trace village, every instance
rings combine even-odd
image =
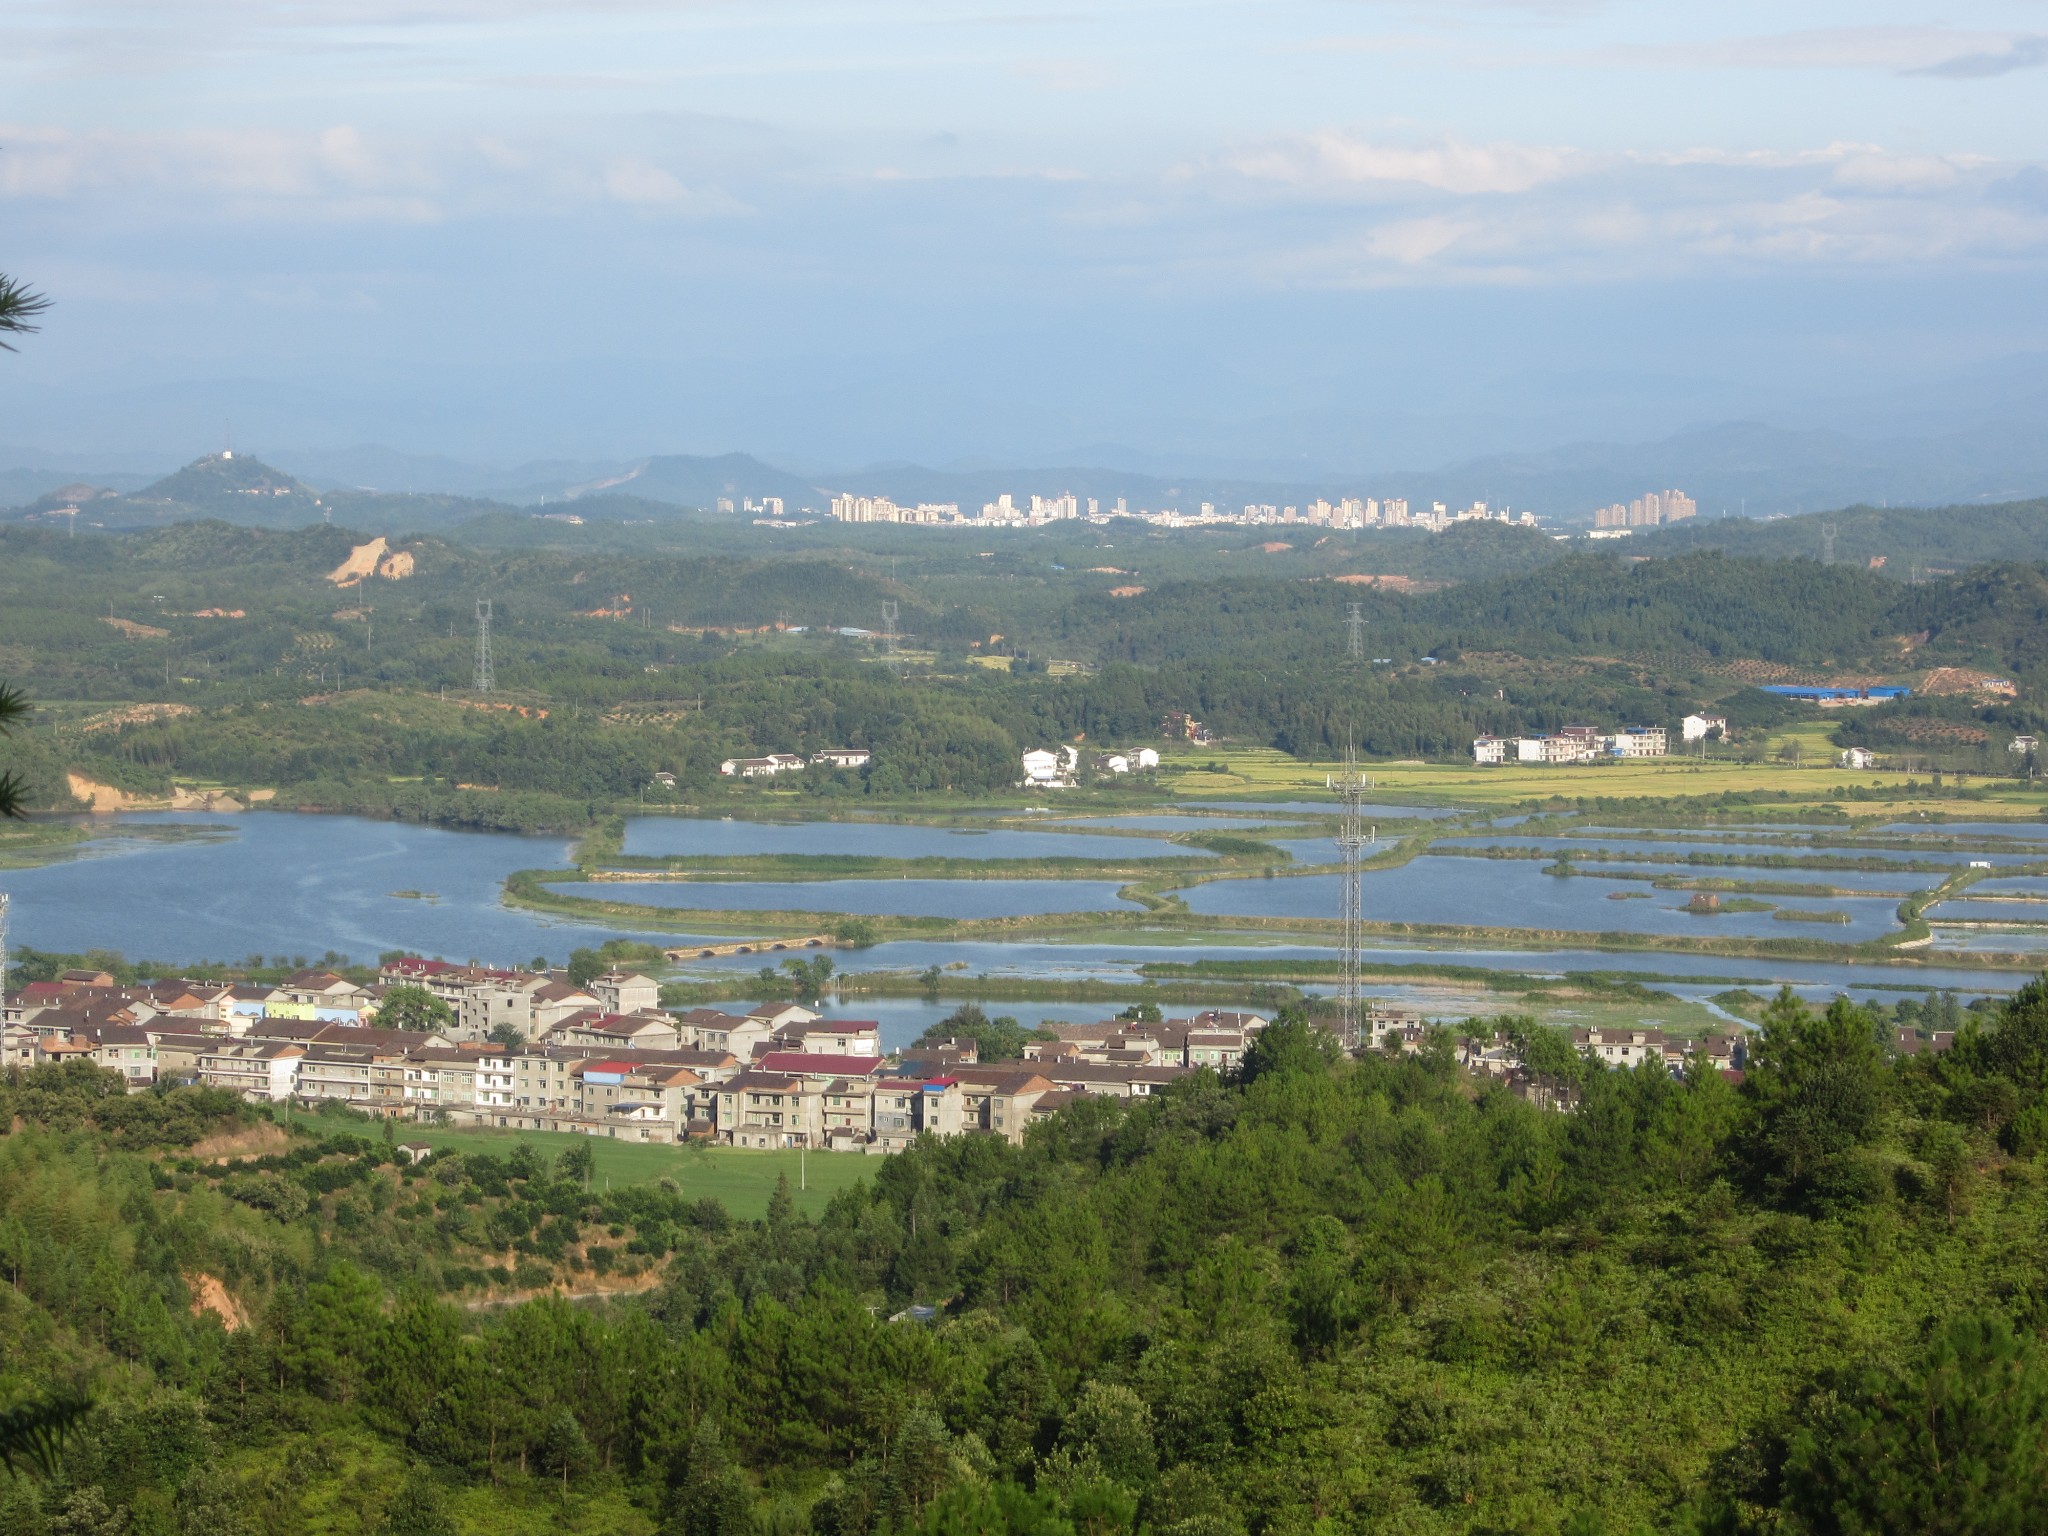
[[[617,969],[575,986],[560,972],[522,971],[404,957],[387,960],[369,986],[314,968],[266,985],[171,981],[120,987],[108,973],[74,970],[6,997],[0,1070],[82,1059],[122,1075],[132,1093],[183,1082],[227,1090],[252,1103],[307,1108],[336,1103],[379,1118],[465,1127],[572,1133],[654,1145],[695,1141],[739,1148],[895,1153],[922,1135],[986,1134],[1019,1144],[1029,1128],[1085,1096],[1144,1099],[1197,1072],[1231,1073],[1270,1018],[1258,1012],[1207,1010],[1183,1019],[1145,1021],[1130,1017],[1043,1029],[1016,1060],[982,1061],[973,1039],[946,1039],[888,1053],[875,1021],[831,1018],[793,1001],[767,1002],[736,1015],[709,1008],[663,1010],[654,978]],[[1458,1065],[1548,1108],[1570,1108],[1570,1092],[1524,1062],[1522,1048],[1505,1033],[1460,1038],[1411,1010],[1367,1006],[1358,1048],[1403,1053],[1450,1049]],[[1746,1055],[1740,1031],[1686,1040],[1655,1029],[1573,1031],[1572,1044],[1586,1061],[1624,1070],[1652,1063],[1680,1078],[1701,1062],[1739,1082]],[[392,999],[410,1017],[422,992],[445,1005],[445,1020],[424,1029],[379,1023]]]

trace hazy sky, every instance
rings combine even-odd
[[[0,366],[1,441],[55,448],[178,447],[227,412],[247,438],[492,456],[749,449],[809,460],[1047,454],[1088,444],[1389,462],[1771,414],[2048,346],[2048,3],[1493,3],[754,0],[12,0],[0,10],[0,262],[58,300],[45,333]]]

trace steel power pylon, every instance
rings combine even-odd
[[[1838,532],[1838,525],[1832,522],[1823,522],[1820,527],[1822,542],[1822,561],[1825,566],[1835,564],[1835,543]]]
[[[476,605],[477,630],[474,687],[477,692],[488,693],[494,689],[494,674],[491,645],[492,599],[478,598]]]
[[[885,658],[891,661],[895,659],[898,635],[896,629],[901,606],[894,600],[886,600],[881,603],[883,623],[883,643]]]
[[[1340,797],[1341,817],[1336,843],[1341,859],[1341,914],[1343,933],[1339,998],[1341,1038],[1346,1051],[1356,1051],[1364,1039],[1362,964],[1363,934],[1362,897],[1362,859],[1365,848],[1373,842],[1377,829],[1368,829],[1363,820],[1362,799],[1372,782],[1359,771],[1354,745],[1348,743],[1343,769],[1329,776],[1329,787]]]
[[[1350,658],[1355,662],[1364,659],[1364,621],[1361,602],[1350,602],[1346,623],[1348,631],[1348,649]]]

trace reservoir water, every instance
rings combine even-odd
[[[1430,857],[1393,869],[1366,872],[1361,879],[1362,913],[1367,920],[1579,931],[1770,937],[1818,937],[1852,941],[1877,937],[1896,928],[1896,900],[1882,897],[1770,898],[1772,905],[1849,913],[1849,924],[1794,923],[1776,919],[1772,912],[1725,911],[1706,916],[1687,911],[1688,893],[1656,890],[1646,882],[1606,879],[1594,874],[1550,876],[1534,861]],[[1221,915],[1273,917],[1329,917],[1339,910],[1340,876],[1307,875],[1287,878],[1215,881],[1183,893],[1191,911]]]
[[[515,965],[541,954],[559,964],[570,950],[615,934],[686,945],[689,935],[577,921],[503,906],[502,880],[517,869],[565,867],[572,847],[567,839],[459,832],[356,818],[260,812],[239,816],[164,813],[97,820],[84,856],[33,869],[0,871],[0,890],[11,892],[14,943],[70,953],[100,947],[171,964],[336,951],[361,962],[393,949]],[[1684,893],[1654,891],[1644,882],[1545,876],[1536,862],[1429,857],[1367,878],[1369,917],[1569,930],[1848,939],[1890,928],[1894,901],[1856,898],[1766,898],[1779,905],[1853,911],[1851,926],[1780,922],[1763,913],[1704,918],[1673,910]],[[1671,953],[1501,949],[1479,943],[1373,942],[1371,957],[1389,963],[1448,963],[1547,975],[1578,969],[1674,976],[1704,988],[1789,983],[1820,996],[1831,990],[1958,988],[1968,993],[2011,990],[2025,974],[1944,968],[1936,954],[1903,966],[1847,962],[1732,959]],[[1144,961],[1333,956],[1324,943],[1137,931],[1130,944],[897,941],[839,959],[843,969],[920,971],[933,963],[1012,977],[1133,979]],[[891,881],[668,886],[696,903],[791,905],[823,911],[934,911],[951,916],[1117,908],[1114,882],[996,881]],[[1337,913],[1333,876],[1210,883],[1187,893],[1197,910]],[[1947,929],[1940,942],[1985,951],[2024,949],[2033,936]],[[573,894],[645,901],[648,886],[582,886]],[[1855,872],[1759,871],[1780,878],[1847,884]],[[132,834],[147,825],[176,826],[204,840],[157,841]],[[690,971],[760,968],[754,956],[691,964]],[[2048,892],[2048,879],[2007,877],[1998,886]],[[1612,891],[1647,893],[1647,900],[1607,900]],[[853,888],[837,905],[830,886]],[[1925,877],[1884,876],[1907,885]]]
[[[1440,845],[1534,849],[1554,853],[1569,851],[1577,858],[1589,858],[1600,849],[1619,854],[1659,856],[1677,861],[1692,853],[1722,856],[1742,855],[1765,859],[1775,858],[1812,859],[1834,857],[1882,860],[1903,866],[1916,861],[1952,866],[1980,860],[1997,865],[2022,865],[2041,862],[2044,856],[2041,852],[1986,852],[1934,847],[1906,849],[1860,846],[1815,846],[1797,843],[1742,841],[1711,839],[1678,840],[1665,835],[1648,837],[1496,836],[1477,834],[1442,838]]]
[[[1124,861],[1159,857],[1210,858],[1206,850],[1173,844],[1157,838],[1052,831],[967,828],[860,822],[777,822],[699,818],[644,817],[628,822],[622,850],[626,855],[650,857],[737,856],[772,854],[825,856],[846,855],[887,858],[1032,859],[1061,857]],[[1217,824],[1188,819],[1169,830],[1198,831]]]
[[[0,889],[12,894],[12,943],[72,953],[98,947],[159,961],[240,960],[251,953],[317,956],[331,949],[357,961],[373,961],[385,950],[408,949],[457,960],[521,963],[543,954],[559,964],[571,948],[599,942],[608,931],[501,904],[502,882],[514,870],[567,865],[572,844],[566,839],[463,832],[351,817],[259,812],[236,816],[153,812],[97,822],[108,830],[82,857],[33,869],[0,871]],[[157,841],[120,835],[126,823],[217,829],[216,839]],[[680,941],[677,935],[643,935],[620,929],[622,935]]]

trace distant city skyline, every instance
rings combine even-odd
[[[1413,527],[1439,532],[1459,522],[1490,521],[1536,526],[1538,517],[1477,501],[1456,510],[1439,500],[1412,512],[1405,498],[1318,497],[1301,504],[1246,503],[1235,509],[1203,499],[1184,509],[1179,505],[1133,506],[1127,498],[1080,497],[1070,491],[1051,496],[1030,494],[1022,500],[1007,491],[981,506],[978,516],[954,503],[921,502],[902,506],[885,496],[839,495],[829,498],[828,516],[842,522],[933,526],[1038,527],[1060,522],[1084,520],[1099,524],[1126,516],[1165,527],[1238,526],[1307,526],[1346,530]],[[774,499],[775,509],[763,521],[783,517],[781,499]],[[718,511],[732,512],[731,499],[720,499]],[[815,517],[815,509],[807,506],[797,510]],[[756,506],[749,498],[743,509],[751,512]]]
[[[760,7],[525,0],[298,6],[275,0],[23,0],[1,16],[0,263],[55,299],[44,335],[0,367],[10,443],[56,451],[210,447],[223,419],[261,447],[371,444],[486,461],[744,449],[798,463],[1156,460],[1263,473],[1410,468],[1589,441],[1638,442],[1725,420],[1891,436],[1963,430],[1971,380],[2048,347],[2048,115],[2039,111],[2048,20],[2024,0],[1670,6],[1456,0],[1437,6],[1103,0],[1083,8],[954,0],[904,10],[856,0]]]

